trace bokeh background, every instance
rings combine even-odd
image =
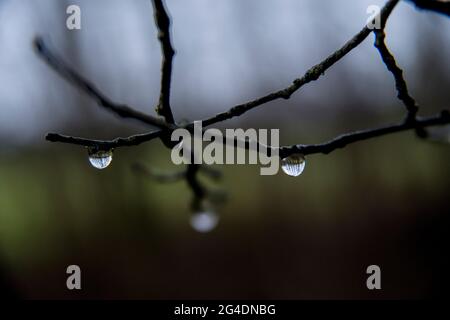
[[[81,147],[44,142],[45,133],[51,131],[104,140],[149,130],[138,123],[122,120],[98,108],[93,102],[50,70],[33,52],[31,42],[36,35],[42,35],[49,45],[111,98],[152,114],[158,97],[161,58],[150,0],[22,0],[1,0],[0,7],[0,275],[1,295],[6,297],[35,298],[165,299],[174,298],[219,299],[284,299],[425,298],[442,296],[448,284],[449,177],[450,144],[420,140],[410,131],[355,144],[327,155],[308,156],[305,172],[296,179],[280,173],[276,176],[260,176],[258,166],[231,165],[219,167],[225,175],[217,186],[228,192],[228,202],[216,209],[221,215],[220,225],[209,234],[196,233],[189,225],[191,192],[184,182],[162,185],[130,170],[135,161],[166,170],[178,169],[170,162],[170,152],[158,141],[116,151],[111,167],[100,172],[89,165],[86,151]],[[179,121],[199,119],[283,87],[350,39],[366,22],[368,5],[383,5],[384,1],[240,0],[212,1],[203,0],[165,1],[173,21],[172,33],[175,50],[172,103],[174,115]],[[289,100],[271,103],[222,124],[218,128],[280,128],[281,144],[322,142],[344,132],[400,121],[405,110],[397,99],[393,80],[373,46],[373,35],[315,82],[304,87]],[[449,107],[450,95],[450,19],[437,14],[419,11],[407,1],[401,1],[389,20],[386,42],[402,67],[411,92],[422,107],[420,113],[425,116]],[[82,11],[82,30],[69,32],[65,26],[67,5],[78,4]],[[66,266],[76,264],[82,268],[82,291],[66,290]],[[366,290],[366,268],[375,263],[382,269],[382,291]]]

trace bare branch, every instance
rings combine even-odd
[[[82,138],[63,135],[55,133],[48,133],[46,136],[46,140],[52,142],[57,142],[78,145],[88,147],[95,147],[106,150],[114,148],[129,146],[135,146],[148,141],[152,140],[160,136],[160,131],[155,131],[148,133],[135,135],[125,138],[117,138],[113,140],[95,140]]]
[[[114,103],[102,93],[92,84],[90,82],[64,63],[63,60],[49,50],[42,39],[43,38],[37,37],[34,41],[34,46],[40,57],[44,59],[51,68],[64,78],[72,83],[94,99],[99,105],[123,118],[132,118],[153,126],[164,129],[171,128],[164,120],[140,112],[126,105]]]
[[[295,80],[291,86],[260,98],[253,101],[236,106],[227,111],[210,118],[203,121],[203,126],[208,126],[218,122],[224,121],[233,117],[238,116],[256,107],[274,100],[282,98],[287,99],[305,84],[317,79],[329,68],[357,46],[370,34],[371,30],[365,26],[362,30],[349,41],[341,48],[317,65],[309,69],[303,77]],[[110,101],[101,94],[87,81],[66,66],[49,51],[44,45],[42,41],[38,41],[36,46],[38,50],[46,59],[53,68],[63,75],[67,76],[79,86],[89,92],[103,104],[110,105]],[[158,23],[158,16],[156,19],[158,25],[161,24],[160,30],[168,30],[168,25],[170,22],[161,1],[155,1],[153,6],[159,10],[155,10],[155,15],[159,15],[159,19],[163,21]],[[392,11],[399,0],[389,0],[380,12],[381,19],[385,21]],[[170,38],[166,36],[160,38],[163,44],[163,52],[165,52],[164,43],[168,41],[170,45]],[[160,137],[169,133],[165,130],[153,133]],[[178,127],[165,123],[165,129],[169,126],[170,131]],[[184,127],[192,132],[193,126],[193,122]],[[162,96],[166,96],[163,85],[162,87]],[[125,114],[129,110],[123,110]],[[145,114],[141,116],[147,117]],[[148,123],[149,121],[143,121]]]
[[[378,50],[387,69],[391,72],[394,77],[396,88],[398,93],[398,97],[404,104],[406,108],[408,113],[407,118],[412,120],[417,115],[418,107],[415,100],[410,96],[405,79],[403,77],[403,70],[398,67],[395,60],[394,56],[390,53],[385,43],[385,35],[384,28],[380,30],[375,30],[375,46]]]
[[[162,59],[161,82],[161,88],[159,102],[158,106],[156,108],[156,112],[165,118],[168,123],[175,123],[170,104],[170,92],[172,72],[172,65],[173,57],[175,53],[171,43],[170,34],[170,19],[164,7],[162,0],[153,0],[154,16],[156,25],[158,29],[158,38],[160,42],[163,56]]]
[[[279,155],[283,158],[296,153],[300,153],[304,155],[315,154],[319,153],[328,154],[336,149],[341,148],[353,143],[398,132],[431,126],[450,124],[450,113],[448,110],[444,110],[439,114],[431,117],[423,118],[419,118],[415,120],[401,122],[403,123],[378,128],[352,132],[347,134],[342,135],[322,144],[306,145],[295,145],[280,148]]]
[[[295,79],[291,85],[286,88],[267,95],[252,101],[235,106],[225,112],[220,113],[203,121],[203,125],[207,126],[230,119],[234,117],[239,116],[252,109],[272,101],[279,99],[289,99],[293,93],[294,93],[307,83],[317,80],[322,74],[365,40],[372,30],[366,26],[342,47],[333,53],[320,63],[310,68],[302,78]],[[380,13],[381,21],[386,20],[399,1],[400,0],[389,0],[382,9]]]
[[[405,121],[401,123],[372,129],[351,132],[337,137],[325,143],[321,144],[304,145],[302,144],[297,145],[280,147],[279,154],[282,158],[295,153],[301,153],[305,155],[320,153],[327,154],[339,148],[342,148],[352,143],[404,131],[434,126],[450,124],[450,116],[448,111],[444,110],[440,114],[426,118],[421,118],[411,121]],[[52,133],[47,134],[46,141],[65,143],[89,147],[97,147],[100,149],[108,149],[129,146],[135,146],[159,137],[162,131],[155,131],[149,133],[131,136],[126,138],[117,138],[113,140],[94,140],[68,136]],[[213,178],[219,178],[221,173],[208,166],[201,166],[191,169],[191,174],[196,173],[200,170],[204,172]],[[246,141],[245,148],[249,148],[249,141]],[[272,148],[268,145],[267,148]]]

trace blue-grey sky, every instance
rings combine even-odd
[[[161,56],[149,0],[21,0],[2,0],[0,4],[0,140],[6,139],[21,144],[33,143],[42,139],[42,133],[66,125],[75,126],[84,117],[101,117],[115,125],[120,122],[106,112],[98,111],[90,100],[80,96],[78,91],[55,75],[33,52],[31,42],[35,35],[42,35],[56,51],[112,98],[151,113],[158,98]],[[177,53],[174,64],[172,104],[176,118],[204,117],[287,85],[344,43],[363,27],[368,16],[365,9],[373,4],[382,6],[385,1],[375,0],[183,0],[166,0],[173,22],[172,29],[173,43]],[[395,92],[391,76],[382,66],[371,36],[315,84],[307,86],[293,98],[285,112],[277,113],[274,121],[289,120],[291,111],[296,116],[319,110],[328,110],[336,99],[370,95],[374,105],[380,107],[395,100]],[[416,62],[422,50],[436,52],[441,57],[450,56],[450,20],[435,14],[418,11],[410,4],[402,1],[392,15],[387,28],[387,42],[405,73],[412,88],[421,83],[415,76],[420,73]],[[80,5],[82,12],[82,28],[79,32],[66,30],[66,7],[71,4]],[[260,118],[274,114],[273,106],[269,105],[244,116]],[[449,74],[449,64],[444,61],[441,68],[432,72]],[[428,36],[434,38],[440,47],[425,47]],[[343,91],[339,84],[343,77],[351,86]],[[437,109],[449,106],[435,105]]]

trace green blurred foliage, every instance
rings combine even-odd
[[[376,257],[400,271],[406,259],[385,249],[390,248],[401,251],[411,247],[413,260],[421,260],[421,253],[407,243],[391,241],[414,230],[421,219],[429,218],[437,223],[449,211],[448,200],[450,147],[446,145],[419,140],[410,132],[351,145],[327,156],[317,155],[308,157],[305,172],[298,179],[287,176],[280,171],[277,176],[260,176],[258,166],[231,165],[218,167],[225,173],[220,186],[227,190],[229,199],[224,206],[217,208],[221,215],[220,226],[210,234],[200,235],[191,230],[188,223],[191,192],[185,183],[160,184],[133,172],[130,167],[136,161],[166,170],[177,169],[170,161],[170,154],[158,141],[135,148],[116,150],[111,166],[104,170],[97,170],[89,166],[86,149],[64,145],[47,145],[43,148],[23,149],[2,156],[0,162],[0,247],[4,263],[24,297],[72,297],[64,288],[65,266],[71,263],[83,265],[98,288],[85,291],[86,297],[147,297],[151,298],[190,297],[244,297],[248,296],[277,298],[322,297],[364,297],[364,291],[356,285],[338,289],[330,282],[323,281],[319,272],[322,262],[338,269],[359,265],[363,277],[365,260],[361,255],[374,237],[379,241],[370,245]],[[318,282],[315,287],[302,285],[302,270],[285,272],[284,268],[299,263],[310,271]],[[409,295],[420,296],[428,293],[420,286],[411,288],[400,285],[387,292],[387,296]],[[296,245],[298,250],[289,252],[284,265],[272,257]],[[189,289],[179,282],[181,277],[185,283],[195,282]],[[324,258],[314,257],[322,246]],[[262,273],[261,278],[251,280],[255,272]],[[336,252],[327,246],[336,246],[342,250]],[[343,277],[352,282],[351,273]],[[266,253],[272,262],[263,261]],[[221,282],[223,291],[216,288]],[[227,279],[228,289],[222,282]],[[422,282],[429,280],[425,274]]]

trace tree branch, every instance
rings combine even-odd
[[[296,153],[300,153],[304,155],[315,154],[319,153],[328,154],[336,149],[341,148],[353,143],[398,132],[431,126],[450,124],[450,112],[447,110],[443,110],[440,114],[425,118],[420,118],[410,121],[405,121],[401,123],[383,127],[353,132],[339,136],[327,142],[321,144],[305,145],[300,144],[296,145],[281,147],[279,152],[279,156],[283,158]]]
[[[173,57],[175,53],[171,43],[170,34],[170,19],[161,0],[153,0],[152,3],[153,3],[155,23],[158,29],[158,38],[161,44],[162,53],[161,88],[159,102],[158,106],[156,108],[156,112],[165,118],[168,123],[175,123],[170,104],[170,92],[172,72],[172,67]]]
[[[413,119],[416,115],[418,110],[418,106],[415,100],[410,96],[405,79],[403,77],[403,70],[397,66],[394,56],[390,53],[385,43],[385,35],[384,28],[380,30],[375,30],[375,46],[378,50],[381,56],[383,61],[387,68],[392,74],[394,78],[396,87],[398,94],[398,98],[402,101],[406,108],[408,113],[407,115],[407,119]]]
[[[298,91],[303,86],[308,83],[316,80],[328,69],[341,59],[365,40],[372,30],[365,26],[362,30],[351,39],[343,46],[318,64],[312,67],[305,73],[303,77],[294,80],[292,84],[286,88],[269,94],[258,99],[235,106],[225,112],[220,113],[210,118],[203,120],[203,125],[207,126],[239,116],[252,109],[272,101],[279,99],[289,99],[294,92]],[[395,7],[399,0],[389,0],[385,5],[380,12],[380,16],[382,21],[387,19]]]
[[[126,105],[114,103],[101,92],[92,84],[90,82],[64,63],[63,60],[49,50],[45,44],[42,38],[38,37],[34,40],[34,47],[39,56],[44,59],[51,68],[64,78],[73,84],[95,100],[99,105],[108,110],[113,112],[119,116],[125,118],[133,118],[149,125],[155,126],[162,129],[166,129],[171,127],[162,119],[145,114],[133,109]]]
[[[444,110],[440,114],[425,118],[418,118],[412,121],[407,119],[402,123],[371,129],[351,132],[339,136],[323,144],[317,144],[305,145],[301,144],[281,147],[279,149],[279,155],[283,158],[295,153],[301,153],[305,155],[320,153],[327,154],[335,150],[356,142],[413,129],[421,129],[432,126],[443,125],[450,124],[450,116],[448,110]],[[117,138],[113,140],[94,140],[52,133],[47,134],[46,140],[52,142],[57,142],[78,145],[88,147],[95,147],[106,150],[114,148],[134,146],[150,141],[160,136],[161,131],[156,131],[152,132],[123,138]],[[220,172],[206,166],[201,166],[198,168],[191,168],[191,174],[197,173],[197,171],[201,170],[215,178],[220,178]],[[244,145],[247,150],[249,148],[250,142],[246,141]],[[269,149],[273,147],[265,146]],[[235,138],[234,143],[237,143]]]
[[[52,142],[57,142],[78,145],[88,147],[96,147],[99,149],[107,150],[120,147],[131,146],[135,146],[140,144],[154,139],[159,137],[160,131],[155,131],[149,133],[134,135],[129,137],[123,138],[120,137],[112,140],[95,140],[76,137],[63,135],[55,133],[48,133],[46,136],[46,140]]]
[[[249,102],[235,106],[228,111],[219,114],[203,121],[203,126],[208,126],[240,115],[258,106],[280,98],[289,99],[291,95],[304,85],[319,78],[323,73],[361,43],[370,34],[371,30],[366,26],[341,48],[332,54],[320,63],[309,69],[302,78],[294,80],[292,85],[286,88]],[[45,47],[41,39],[36,40],[36,47],[40,55],[44,57],[51,67],[83,89],[89,93],[101,103],[99,104],[110,106],[112,103],[97,90],[90,83],[68,67]],[[380,13],[381,19],[385,21],[395,7],[399,0],[389,0],[382,9]],[[167,13],[165,11],[161,1],[155,1],[154,6],[162,6],[162,10],[156,10],[154,14],[164,12],[162,25],[167,25],[167,31],[170,23]],[[159,125],[164,126],[159,133],[154,133],[160,137],[169,130],[177,129],[177,126],[175,126],[164,122]],[[146,119],[147,115],[143,114],[134,115],[132,111],[132,118],[137,118],[149,124],[153,124],[153,119]],[[184,127],[192,132],[193,126],[193,122]],[[161,92],[161,96],[166,96],[164,90],[162,85]],[[121,109],[122,113],[126,115],[128,111],[127,109]],[[164,26],[158,28],[165,30]],[[162,37],[169,40],[170,45],[170,38]],[[158,18],[155,19],[158,25]],[[165,51],[163,43],[163,52]],[[156,118],[160,122],[161,120]]]
[[[170,19],[164,7],[162,0],[152,0],[156,25],[158,29],[158,37],[161,44],[162,53],[161,88],[157,113],[164,117],[165,121],[139,112],[125,105],[120,105],[111,101],[89,82],[69,67],[64,64],[62,60],[48,50],[41,39],[37,38],[35,42],[35,47],[39,55],[57,72],[96,100],[98,104],[122,117],[137,119],[149,125],[156,126],[161,130],[112,140],[92,140],[51,133],[47,135],[46,140],[54,142],[60,142],[107,150],[124,146],[134,146],[159,137],[169,147],[170,133],[175,129],[181,127],[185,128],[192,132],[194,123],[183,126],[176,126],[170,104],[170,90],[174,50],[171,43],[170,34]],[[386,46],[384,29],[387,19],[400,0],[388,0],[380,13],[382,25],[382,30],[374,30],[375,36],[375,46],[378,50],[387,69],[393,74],[399,99],[403,102],[406,107],[408,114],[407,118],[401,123],[373,129],[351,132],[337,137],[327,142],[320,144],[286,146],[279,148],[279,155],[283,158],[296,153],[300,153],[306,155],[320,153],[327,154],[335,150],[356,142],[408,130],[414,129],[419,132],[423,127],[450,124],[450,113],[446,109],[437,115],[425,118],[416,118],[418,107],[415,101],[409,94],[402,70],[397,66],[395,59]],[[302,87],[308,83],[316,80],[330,68],[347,54],[362,43],[373,30],[365,26],[362,30],[340,48],[318,64],[312,67],[300,78],[294,80],[290,86],[259,98],[233,107],[226,111],[218,114],[203,121],[204,127],[239,116],[252,109],[278,99],[288,99]],[[212,195],[199,180],[198,175],[200,169],[212,177],[218,176],[217,172],[196,164],[189,164],[186,170],[169,175],[148,171],[144,171],[150,176],[164,182],[185,179],[194,194],[193,209],[198,210],[202,205],[202,200]],[[443,9],[431,9],[443,13],[448,14],[448,5]],[[411,0],[420,6],[426,1]],[[431,7],[430,3],[435,1],[428,1],[427,6]],[[142,166],[134,169],[143,170]],[[246,142],[245,147],[251,145]]]

